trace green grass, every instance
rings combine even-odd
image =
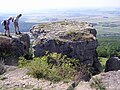
[[[108,60],[108,58],[104,58],[100,57],[100,63],[103,65],[105,65],[107,60]]]
[[[100,57],[98,58],[102,66],[102,71],[106,70],[105,69],[106,62],[108,59],[109,58]]]

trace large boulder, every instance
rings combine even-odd
[[[34,42],[33,43],[34,56],[37,57],[45,55],[46,51],[52,52],[63,53],[61,54],[66,55],[71,58],[79,59],[82,64],[89,66],[93,70],[93,74],[99,73],[101,70],[101,66],[98,60],[97,55],[96,49],[98,45],[98,43],[96,37],[97,32],[96,31],[93,27],[90,27],[88,23],[84,22],[70,21],[61,21],[59,22],[55,22],[46,24],[42,24],[34,26],[33,27],[30,31],[33,35],[35,38]]]
[[[23,42],[24,48],[24,55],[27,55],[29,53],[30,43],[30,38],[28,34],[21,34],[23,35],[18,35],[13,37],[17,39],[17,40],[21,41],[22,44]]]
[[[106,72],[111,71],[115,71],[120,70],[120,59],[117,57],[112,57],[108,59],[106,63],[105,73]]]
[[[21,56],[25,55],[29,53],[30,41],[29,35],[25,34],[20,34],[22,35],[12,35],[12,38],[8,38],[10,37],[0,35],[0,59],[1,57],[3,61],[4,59],[5,64],[10,65],[16,65],[18,61],[17,58]]]
[[[120,71],[119,70],[117,71],[111,71],[104,73],[99,74],[92,77],[90,81],[91,82],[89,82],[92,87],[97,88],[94,90],[120,90]]]

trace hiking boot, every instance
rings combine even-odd
[[[4,36],[7,36],[7,34],[4,34]]]
[[[16,35],[19,35],[17,34],[19,33],[15,32]]]
[[[19,34],[23,34],[20,32],[19,30]]]
[[[9,35],[8,37],[12,38],[13,37]]]

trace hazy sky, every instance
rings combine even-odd
[[[66,8],[70,8],[83,7],[87,8],[88,7],[120,7],[120,0],[0,0],[0,12],[21,12],[32,11],[40,9],[53,9]]]

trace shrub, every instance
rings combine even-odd
[[[105,69],[106,62],[108,59],[109,58],[98,57],[99,63],[100,61],[102,68],[103,73]]]
[[[31,59],[33,60],[28,60],[23,57],[19,57],[19,67],[27,67],[29,71],[28,74],[38,79],[43,78],[47,80],[53,81],[54,82],[61,81],[61,80],[69,82],[70,79],[75,79],[76,75],[80,77],[80,78],[89,73],[88,70],[87,66],[86,68],[85,65],[80,64],[79,60],[69,58],[65,55],[54,53],[50,53],[46,52],[46,55],[39,57]],[[77,74],[82,74],[80,75]],[[78,73],[79,72],[81,73]]]
[[[78,68],[79,60],[73,59],[68,58],[65,54],[64,57],[62,54],[52,53],[47,53],[46,55],[41,57],[35,58],[29,63],[28,62],[27,67],[29,70],[28,74],[32,75],[34,77],[39,79],[42,78],[49,80],[54,82],[62,80],[67,79],[69,80],[74,78],[75,74],[77,71],[76,67],[77,68]]]
[[[27,72],[32,75],[34,77],[39,79],[40,78],[45,78],[49,71],[48,72],[49,68],[47,67],[49,67],[47,62],[46,62],[45,58],[34,58],[28,65],[28,67],[27,68],[31,71]],[[41,60],[40,61],[40,59],[41,59]]]
[[[26,57],[19,57],[19,60],[18,65],[21,69],[21,67],[25,67],[28,63],[29,62],[31,62],[26,59],[24,58]]]

